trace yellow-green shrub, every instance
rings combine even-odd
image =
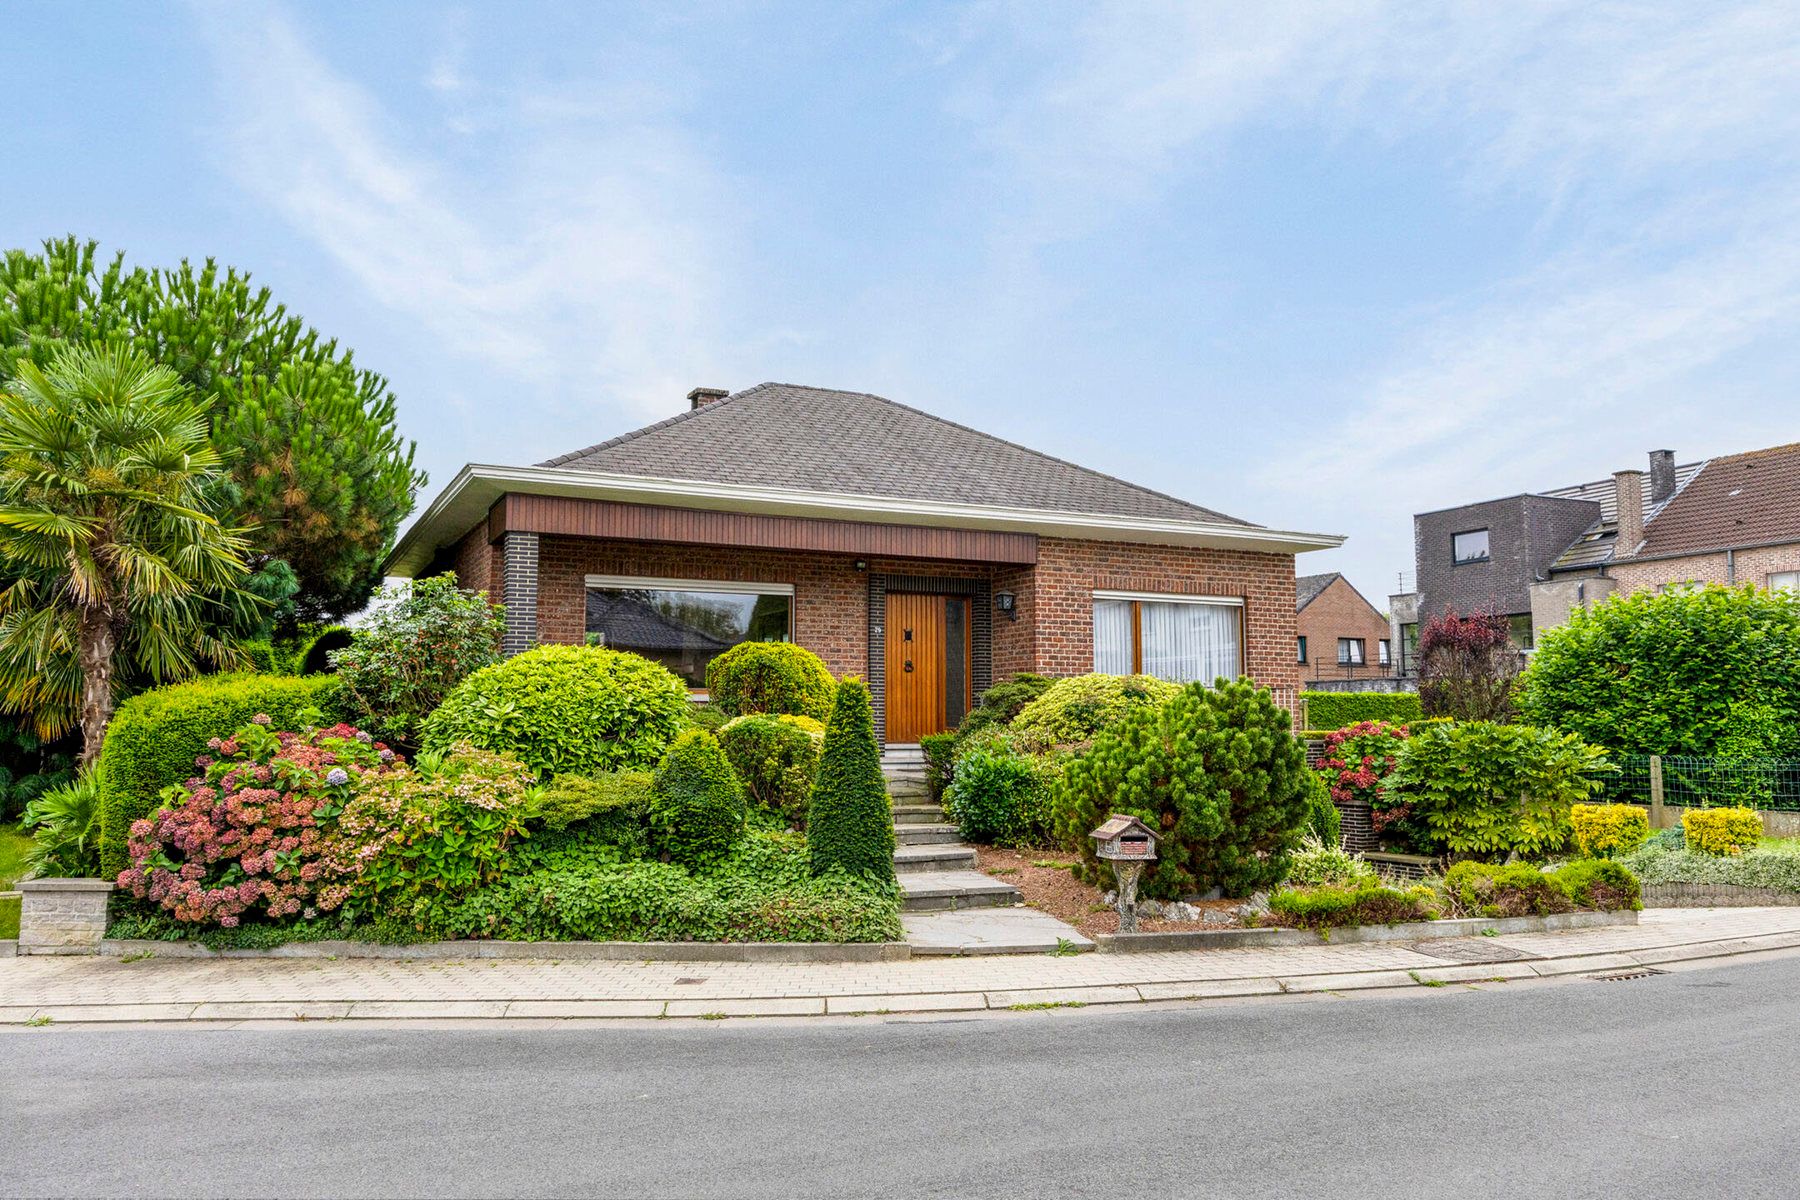
[[[1682,820],[1687,849],[1714,855],[1737,855],[1758,845],[1763,834],[1762,820],[1754,810],[1738,807],[1691,810],[1683,814]]]
[[[1625,804],[1574,804],[1571,809],[1571,821],[1577,849],[1584,858],[1609,858],[1629,853],[1642,844],[1649,836],[1648,814],[1637,806]]]

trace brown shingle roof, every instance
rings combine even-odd
[[[1341,577],[1339,573],[1332,572],[1320,574],[1296,577],[1296,612],[1303,610],[1330,586],[1333,581]]]
[[[1248,522],[1067,462],[874,395],[765,382],[636,431],[538,464],[564,469],[830,493],[947,501],[1015,508],[1250,525]]]
[[[1691,553],[1728,547],[1800,540],[1800,442],[1706,461],[1704,467],[1646,526],[1646,540],[1638,556]]]

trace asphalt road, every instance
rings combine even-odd
[[[1800,957],[1622,982],[1582,981],[1475,993],[1458,987],[1358,999],[1151,1010],[1058,1010],[985,1019],[688,1022],[574,1027],[23,1030],[0,1036],[0,1193],[9,1196],[432,1196],[585,1195],[633,1197],[1186,1196],[1225,1197],[1793,1197],[1800,1194]]]

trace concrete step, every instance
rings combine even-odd
[[[1016,887],[978,871],[966,869],[901,873],[897,878],[903,897],[903,910],[907,912],[939,911],[1012,905],[1020,902],[1021,896]]]
[[[890,766],[884,766],[882,772],[884,778],[890,781],[914,781],[924,783],[928,778],[928,773],[922,766],[918,768]]]
[[[890,780],[886,783],[889,795],[898,798],[913,798],[928,797],[930,793],[927,785],[922,781],[898,780]]]
[[[896,826],[919,824],[943,824],[945,814],[941,806],[929,804],[911,804],[897,801],[892,807],[893,819]]]
[[[897,824],[895,828],[896,840],[899,845],[953,844],[960,841],[959,831],[955,825],[934,823],[918,823],[914,824]]]
[[[1035,909],[1020,906],[998,907],[989,906],[963,910],[908,912],[901,919],[914,956],[958,956],[1047,953],[1066,948],[1081,952],[1093,952],[1095,943],[1068,924]]]
[[[974,868],[977,856],[974,849],[960,844],[929,845],[897,845],[894,856],[896,873],[914,873]]]

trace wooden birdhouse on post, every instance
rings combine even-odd
[[[1156,860],[1157,834],[1140,819],[1130,815],[1115,814],[1089,835],[1096,841],[1096,857],[1111,862],[1117,884],[1116,906],[1120,917],[1119,932],[1137,933],[1136,892],[1144,864]]]

